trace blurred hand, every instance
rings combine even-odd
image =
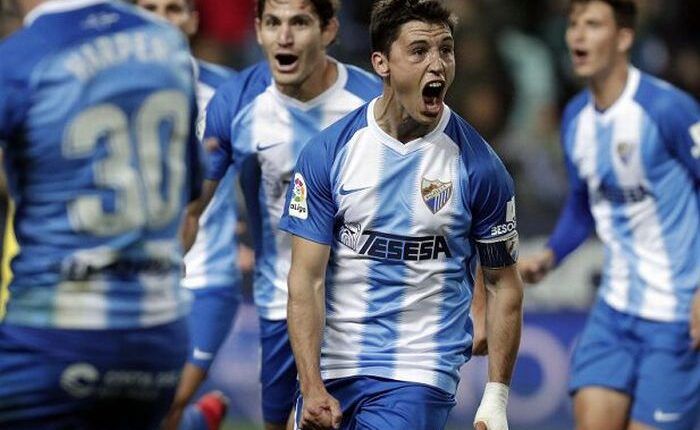
[[[255,253],[253,249],[246,245],[242,244],[238,246],[238,265],[240,270],[244,273],[249,273],[254,270],[255,260]]]
[[[526,258],[521,258],[518,263],[518,267],[521,277],[524,282],[532,284],[540,282],[551,270],[554,266],[555,259],[553,251],[548,248],[536,254]]]
[[[162,430],[178,430],[182,416],[184,412],[184,406],[173,405],[169,411],[164,421],[162,426]]]
[[[303,402],[300,426],[300,430],[324,430],[339,429],[342,419],[342,412],[338,401],[327,392],[324,387],[324,389],[312,391],[311,393],[303,395]]]
[[[475,426],[475,430],[488,430],[487,426],[482,422],[477,422]]]
[[[700,289],[698,289],[695,294],[691,307],[690,324],[690,328],[691,344],[693,349],[700,350]]]

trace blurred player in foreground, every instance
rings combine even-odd
[[[606,249],[606,262],[600,295],[574,353],[570,389],[573,395],[577,429],[693,429],[700,410],[700,305],[700,212],[700,107],[689,95],[630,66],[629,53],[634,40],[636,8],[632,1],[573,0],[571,4],[566,38],[576,74],[587,81],[589,87],[570,102],[563,117],[562,143],[569,172],[570,192],[563,211],[545,250],[521,263],[520,270],[525,281],[537,282],[583,242],[595,228]]]
[[[326,55],[326,48],[331,45],[337,36],[339,24],[336,16],[340,5],[337,0],[258,0],[257,7],[256,33],[267,60],[242,71],[236,80],[222,86],[209,105],[205,136],[219,140],[218,151],[211,153],[201,210],[232,164],[239,168],[256,250],[256,264],[254,284],[255,300],[260,317],[262,362],[261,371],[263,416],[267,430],[284,429],[293,406],[297,373],[287,333],[287,277],[290,265],[291,246],[288,235],[277,230],[277,225],[283,211],[285,195],[297,157],[307,141],[317,133],[380,92],[380,83],[376,77],[355,67],[340,63]],[[193,210],[192,217],[196,219],[198,212]]]
[[[469,317],[477,258],[481,263],[487,292],[486,314],[489,357],[489,381],[474,422],[477,429],[505,430],[509,384],[519,345],[522,311],[522,285],[515,265],[518,245],[513,182],[500,160],[476,131],[442,102],[455,74],[453,16],[437,0],[384,0],[374,3],[371,22],[372,64],[384,82],[383,94],[319,134],[302,151],[291,183],[280,228],[292,234],[292,267],[289,276],[289,332],[298,368],[301,394],[296,403],[295,424],[300,429],[357,428],[443,430],[454,403],[460,368],[469,358],[472,344],[472,324]]]
[[[187,352],[186,301],[180,286],[181,254],[178,232],[184,208],[201,187],[200,149],[195,136],[195,101],[190,54],[180,33],[121,2],[94,0],[18,1],[26,26],[0,44],[0,131],[11,194],[17,206],[14,226],[20,249],[12,264],[11,298],[0,331],[0,428],[156,429],[170,406]]]
[[[192,309],[188,319],[191,339],[189,360],[185,366],[175,399],[166,423],[166,430],[176,430],[185,409],[205,379],[209,369],[222,343],[232,327],[241,299],[241,275],[238,269],[236,232],[237,222],[234,181],[235,173],[231,167],[225,174],[211,204],[200,218],[198,235],[194,244],[185,244],[189,249],[185,258],[186,276],[183,280],[183,286],[191,290],[193,294]],[[164,18],[177,27],[190,39],[198,30],[198,16],[193,0],[136,0],[137,5]],[[198,133],[203,132],[206,115],[206,108],[217,87],[234,76],[232,71],[192,58],[195,69],[197,102],[199,111]],[[214,392],[204,398],[202,404],[197,405],[204,413],[210,429],[217,428],[225,413],[225,400],[220,393]],[[190,428],[194,425],[188,423],[197,420],[195,411],[191,410],[183,419],[183,428]]]

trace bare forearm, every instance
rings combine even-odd
[[[522,321],[522,300],[523,296],[521,280],[517,279],[502,279],[492,284],[487,281],[487,339],[489,351],[489,381],[498,382],[509,385],[512,375],[518,351],[520,341]]]
[[[181,242],[183,249],[183,253],[187,254],[193,245],[195,241],[199,226],[199,216],[188,211],[185,215],[181,227],[180,234],[181,238]]]
[[[325,315],[323,288],[323,280],[310,280],[292,270],[289,280],[290,294],[288,304],[288,330],[299,376],[300,386],[302,393],[323,387],[320,371],[320,351]]]
[[[195,242],[199,227],[199,219],[211,200],[218,186],[218,181],[209,180],[205,180],[200,197],[187,205],[180,229],[180,233],[181,243],[185,254],[188,252]]]

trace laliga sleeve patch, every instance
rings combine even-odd
[[[299,173],[295,173],[294,180],[293,194],[291,198],[288,210],[290,216],[305,220],[308,218],[308,211],[307,196],[308,190],[303,176]]]

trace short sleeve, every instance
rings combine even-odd
[[[231,132],[230,128],[232,120],[232,101],[230,95],[229,87],[225,85],[219,89],[209,103],[206,110],[206,121],[203,136],[204,141],[210,138],[216,139],[219,144],[215,147],[207,147],[207,165],[205,177],[212,180],[220,180],[225,174],[232,161]]]
[[[659,114],[658,126],[670,152],[683,164],[696,181],[700,181],[700,105],[690,96],[679,91],[674,98],[673,105],[668,105]]]
[[[3,75],[3,71],[0,69],[0,145],[5,148],[19,128],[20,122],[25,110],[20,95],[24,92],[17,88],[17,83],[13,83]]]
[[[488,268],[495,268],[509,266],[517,262],[518,244],[518,239],[515,206],[514,185],[512,179],[500,160],[489,147],[487,156],[477,162],[478,166],[472,174],[470,180],[472,195],[471,203],[472,213],[472,238],[476,243],[481,265]]]
[[[193,99],[191,103],[192,115],[192,121],[190,133],[190,137],[188,141],[188,151],[187,149],[189,168],[189,181],[190,201],[196,200],[201,194],[203,178],[206,167],[206,157],[197,135],[197,101]]]
[[[292,234],[321,244],[328,245],[332,244],[334,222],[336,207],[332,193],[332,189],[330,177],[330,165],[333,159],[320,135],[306,145],[299,158],[294,173],[287,195],[284,211],[279,228]]]

